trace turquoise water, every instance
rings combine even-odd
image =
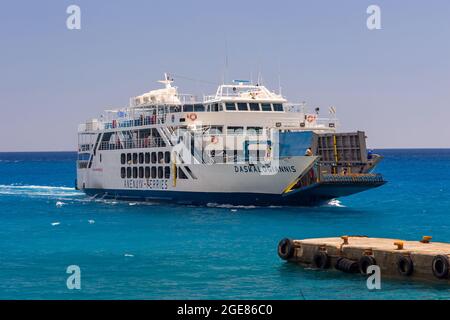
[[[450,150],[377,150],[386,157],[377,171],[384,174],[389,183],[383,187],[314,208],[194,207],[92,200],[72,188],[75,175],[75,153],[0,153],[0,299],[67,299],[230,299],[234,298],[271,299],[450,299],[449,287],[438,283],[421,283],[392,279],[383,279],[381,291],[368,291],[363,277],[331,271],[308,270],[284,262],[278,258],[276,251],[278,241],[284,237],[300,238],[360,234],[371,236],[418,239],[423,235],[432,235],[435,241],[450,241]],[[66,286],[66,267],[77,264],[81,269],[81,290],[69,290]]]

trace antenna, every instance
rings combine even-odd
[[[278,59],[278,79],[279,93],[280,97],[282,94],[281,80],[280,65],[280,59]]]
[[[278,82],[279,88],[279,94],[281,97],[282,93],[281,80],[281,78],[280,73],[278,76],[278,80],[279,84]]]
[[[257,66],[257,83],[258,85],[262,85],[261,67],[260,61],[260,57],[258,55]]]
[[[170,78],[168,74],[169,73],[164,73],[164,80],[160,80],[157,82],[164,84],[166,89],[173,87],[171,85],[171,84],[173,81],[174,80]]]
[[[228,45],[227,36],[225,39],[225,68],[223,78],[223,83],[224,85],[227,81],[228,75],[228,67],[229,63],[228,54]]]

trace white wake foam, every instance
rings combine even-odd
[[[19,196],[42,197],[70,197],[81,196],[84,194],[72,188],[61,186],[52,186],[30,185],[18,185],[15,184],[11,185],[0,185],[0,195],[15,195]]]
[[[328,204],[329,206],[340,207],[345,207],[347,206],[343,205],[341,201],[337,199],[333,199],[329,201]]]
[[[257,206],[251,205],[237,205],[225,204],[211,203],[207,203],[207,207],[215,208],[234,209],[253,209],[257,208]]]

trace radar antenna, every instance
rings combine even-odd
[[[173,81],[173,79],[169,77],[168,73],[164,73],[164,80],[160,80],[157,82],[164,84],[166,89],[171,88],[172,88],[171,84]]]

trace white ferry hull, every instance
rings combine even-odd
[[[195,204],[206,204],[211,203],[224,204],[267,205],[284,203],[287,199],[283,194],[284,190],[295,180],[314,165],[318,157],[297,156],[282,158],[277,164],[270,167],[259,164],[254,165],[233,163],[227,164],[198,164],[188,165],[194,179],[154,179],[138,178],[124,179],[120,177],[120,165],[112,166],[112,162],[117,164],[120,153],[113,152],[109,153],[102,153],[103,161],[109,165],[104,167],[100,162],[95,162],[90,169],[78,169],[78,187],[89,195],[102,198],[110,198],[128,200],[151,201],[167,201],[176,203]]]

